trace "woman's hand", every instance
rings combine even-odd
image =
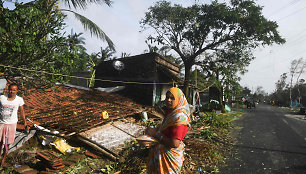
[[[146,134],[153,137],[156,135],[157,129],[155,128],[148,127],[146,130]]]
[[[179,139],[175,139],[169,138],[163,135],[161,134],[163,133],[158,133],[157,134],[158,130],[159,129],[155,128],[148,127],[146,130],[146,134],[159,140],[160,142],[161,143],[167,146],[172,148],[176,148],[179,147],[181,141]]]

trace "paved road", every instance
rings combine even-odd
[[[236,125],[240,127],[240,129],[233,132],[238,141],[234,147],[234,152],[227,160],[227,166],[220,169],[220,174],[271,174],[306,174],[306,121],[303,116],[287,113],[278,108],[267,105],[259,105],[255,108],[246,110],[246,114],[241,119],[236,121]]]

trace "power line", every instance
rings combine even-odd
[[[306,31],[306,28],[303,28],[305,29],[301,29],[303,30],[297,34],[296,34],[288,39],[287,42],[292,42],[296,40],[300,39],[300,35],[304,32]],[[306,36],[305,34],[304,36]]]
[[[297,13],[302,10],[306,9],[306,6],[304,7],[303,8],[296,11],[292,13],[291,13],[288,15],[284,17],[277,20],[276,21],[280,22],[282,20],[292,15]]]
[[[302,0],[294,0],[292,1],[288,4],[275,11],[268,16],[270,17],[284,9],[289,7],[290,6],[294,5],[295,4],[300,1]]]
[[[285,47],[292,47],[297,45],[300,44],[306,40],[306,39],[303,35],[303,37],[298,38],[300,39],[293,40],[295,41],[285,45],[287,46]]]
[[[46,71],[42,71],[32,70],[30,69],[17,67],[5,65],[0,64],[1,67],[7,68],[16,69],[24,71],[28,71],[33,72],[46,74],[58,76],[74,78],[89,80],[91,79],[91,78],[75,76],[68,75],[55,73],[51,73]],[[143,85],[166,84],[170,84],[174,85],[176,82],[172,81],[174,82],[157,83],[147,82],[133,82],[127,81],[111,80],[99,79],[95,79],[95,81],[108,82],[118,83],[129,84],[138,84]]]
[[[295,56],[301,55],[301,54],[306,52],[306,50],[301,51],[303,52],[298,53],[291,57],[297,57]]]

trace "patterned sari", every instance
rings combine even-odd
[[[183,154],[184,152],[184,143],[181,141],[178,148],[171,148],[164,145],[160,143],[158,143],[151,148],[147,165],[147,174],[175,174],[179,173],[183,164],[184,158]],[[185,125],[189,126],[190,120],[189,114],[190,116],[189,106],[187,101],[182,91],[178,88],[172,88],[168,90],[174,95],[175,99],[175,107],[171,109],[171,111],[167,114],[158,130],[161,132],[169,127],[174,126]]]

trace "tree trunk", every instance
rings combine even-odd
[[[223,87],[220,81],[219,76],[219,72],[218,70],[214,73],[216,73],[216,78],[218,86],[217,84],[216,86],[219,91],[219,103],[221,108],[220,108],[222,113],[225,113],[225,108],[223,102]]]
[[[297,86],[298,90],[298,97],[299,95],[298,100],[300,106],[301,104],[301,94],[300,90],[299,85]]]
[[[191,100],[189,94],[190,77],[190,73],[192,65],[192,63],[186,63],[185,61],[185,75],[184,88],[184,92],[188,102],[190,103]]]
[[[221,112],[224,113],[225,113],[225,106],[223,102],[223,87],[219,87],[221,88],[218,88],[220,93],[219,98],[219,100],[221,108]]]

